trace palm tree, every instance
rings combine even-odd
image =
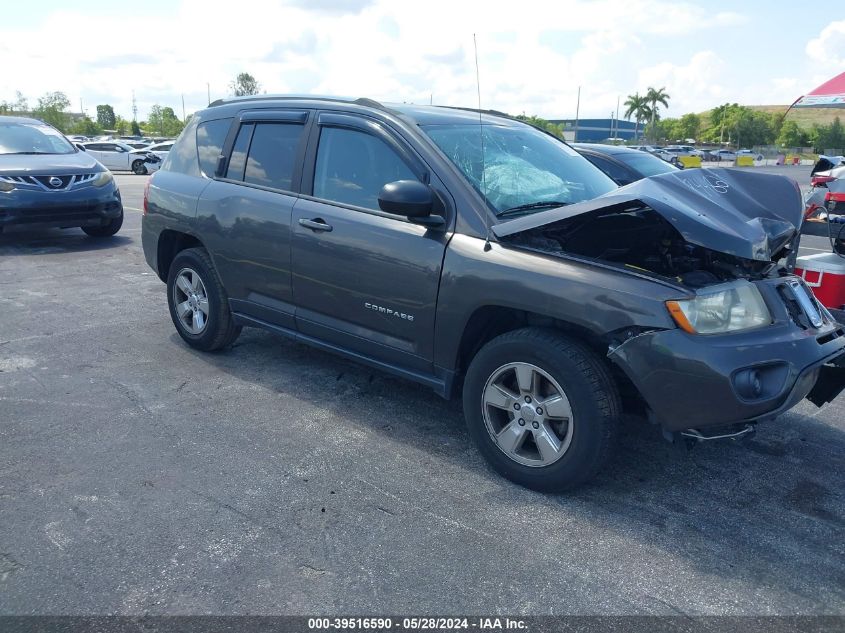
[[[658,110],[657,105],[661,104],[668,109],[668,101],[671,97],[665,92],[665,87],[661,87],[659,90],[649,87],[645,98],[650,108],[650,126],[652,131],[652,135],[654,135],[654,125]]]
[[[627,121],[633,115],[636,122],[634,139],[636,140],[638,136],[638,132],[640,123],[648,119],[651,112],[646,96],[640,96],[637,92],[632,95],[629,95],[624,103],[627,108],[624,115]]]

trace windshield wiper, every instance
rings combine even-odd
[[[25,151],[21,152],[8,152],[2,155],[43,155],[52,154],[51,152],[31,151]]]
[[[571,203],[561,201],[538,201],[536,202],[528,203],[503,210],[496,214],[496,217],[505,217],[509,215],[519,214],[526,211],[565,206]]]

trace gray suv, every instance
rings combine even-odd
[[[169,311],[179,335],[192,347],[210,352],[231,345],[245,325],[259,327],[427,385],[446,398],[461,394],[470,435],[492,466],[511,480],[539,490],[563,490],[588,481],[608,458],[622,413],[635,413],[661,426],[667,438],[694,440],[741,435],[809,397],[820,406],[836,397],[845,385],[845,331],[788,267],[801,222],[802,202],[795,183],[779,177],[724,170],[671,172],[619,188],[597,168],[553,136],[504,116],[452,108],[381,104],[367,100],[261,96],[217,101],[192,119],[145,191],[142,237],[147,262],[167,284]]]

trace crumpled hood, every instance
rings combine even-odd
[[[686,241],[716,251],[751,260],[770,261],[794,236],[802,224],[803,204],[798,184],[786,177],[736,169],[710,169],[700,168],[662,174],[641,180],[589,201],[539,212],[496,225],[491,229],[495,235],[501,238],[587,213],[630,207],[650,207],[673,225]]]
[[[95,158],[85,152],[80,151],[72,154],[35,154],[31,155],[17,154],[0,154],[0,175],[21,176],[30,175],[68,175],[96,171],[100,171],[104,169]]]

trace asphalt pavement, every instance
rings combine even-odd
[[[668,445],[649,424],[626,423],[615,459],[590,486],[569,495],[544,495],[517,487],[490,471],[468,441],[458,402],[444,402],[427,389],[257,330],[245,330],[233,349],[212,355],[186,348],[169,322],[164,286],[145,264],[140,243],[140,207],[144,176],[119,175],[127,219],[117,238],[97,242],[78,230],[30,232],[14,231],[0,236],[0,614],[663,614],[845,614],[845,397],[820,410],[806,401],[744,442],[708,443],[689,451]],[[815,237],[803,245],[824,251],[824,240]]]

